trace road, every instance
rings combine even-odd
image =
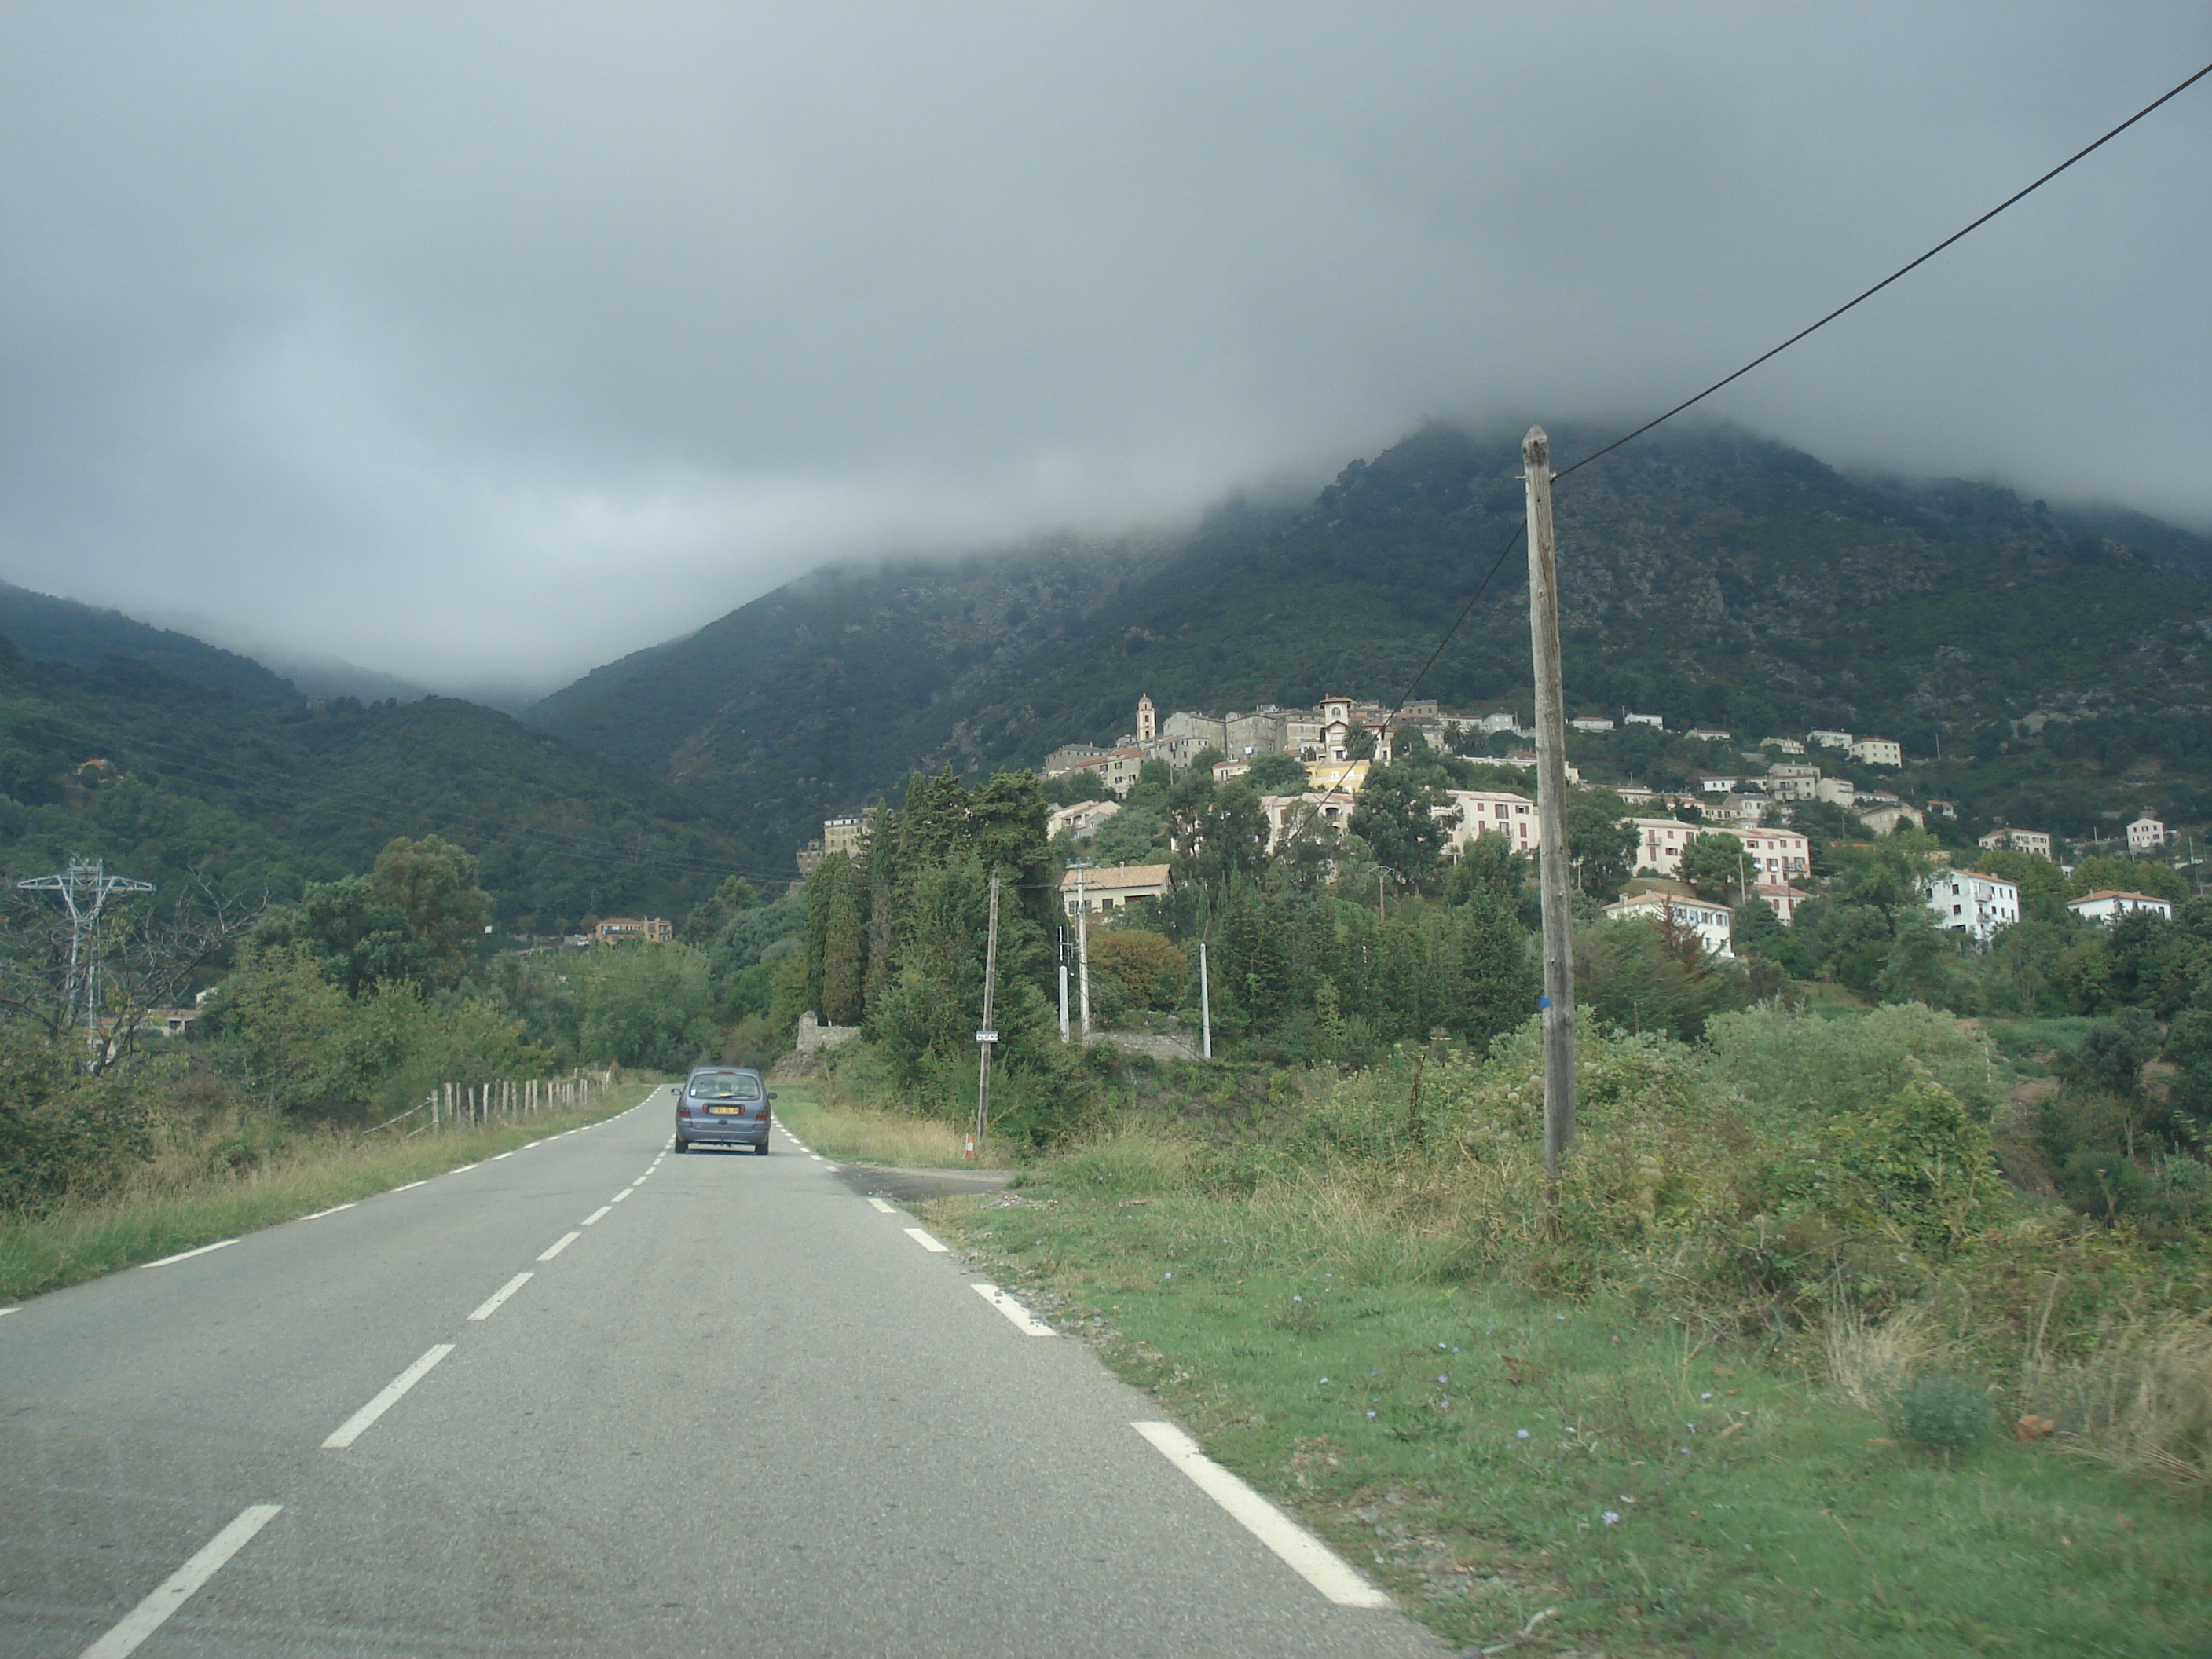
[[[0,1319],[0,1655],[98,1658],[285,1655],[1112,1656],[1437,1656],[1443,1648],[1358,1580],[1269,1509],[1242,1523],[1235,1482],[1178,1449],[1152,1403],[1005,1296],[993,1299],[897,1206],[856,1191],[778,1129],[774,1156],[667,1153],[672,1101],[664,1090],[623,1116],[357,1205],[37,1299]]]

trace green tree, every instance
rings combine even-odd
[[[1613,791],[1600,788],[1573,788],[1569,793],[1565,813],[1568,853],[1578,889],[1601,898],[1618,893],[1633,872],[1638,839],[1634,826],[1625,820],[1629,817],[1626,802]]]
[[[325,980],[313,951],[303,945],[242,946],[237,965],[225,980],[210,1011],[219,1050],[240,1070],[247,1086],[271,1111],[311,1100],[326,1045],[343,1015],[347,1002],[343,992]]]
[[[1304,764],[1288,753],[1271,752],[1255,757],[1242,780],[1258,794],[1285,794],[1304,793],[1309,787],[1309,776]]]
[[[2080,897],[2098,890],[2133,891],[2179,904],[2191,896],[2187,880],[2170,866],[2147,860],[2142,860],[2112,855],[2091,855],[2080,860],[2070,879],[2071,896]]]
[[[1432,880],[1450,830],[1431,809],[1449,804],[1449,796],[1394,766],[1371,767],[1358,793],[1348,829],[1365,842],[1376,863],[1396,872],[1401,885],[1420,888]]]
[[[1104,866],[1121,866],[1161,861],[1165,854],[1156,843],[1167,824],[1164,814],[1153,807],[1126,805],[1102,824],[1090,842],[1089,856],[1094,863]]]
[[[430,975],[437,985],[457,985],[471,969],[490,917],[490,898],[477,883],[477,860],[460,848],[433,834],[414,841],[401,836],[387,842],[377,857],[370,878],[378,897],[396,907],[405,917],[408,928],[428,958]]]
[[[2015,849],[2001,848],[1980,850],[1975,866],[1982,872],[2014,883],[2020,889],[2024,918],[2045,923],[2063,925],[2071,920],[2064,904],[2072,895],[2065,871],[2051,860]]]
[[[1692,837],[1685,848],[1680,864],[1680,877],[1703,896],[1717,900],[1733,890],[1740,893],[1746,869],[1743,842],[1729,833],[1706,831]]]
[[[712,1053],[714,1038],[706,954],[696,946],[664,942],[595,951],[583,969],[578,1048],[585,1060],[598,1065],[618,1064],[680,1071]]]

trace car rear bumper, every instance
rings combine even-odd
[[[678,1124],[677,1137],[695,1146],[757,1146],[767,1144],[770,1125],[766,1121],[745,1124],[726,1124],[692,1121]]]

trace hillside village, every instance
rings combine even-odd
[[[1683,860],[1699,836],[1726,833],[1737,843],[1738,878],[1722,890],[1735,904],[1762,903],[1785,928],[1813,894],[1813,836],[1794,824],[1808,807],[1869,840],[1933,825],[1963,842],[1957,804],[1939,798],[1911,801],[1872,780],[1906,763],[1898,739],[1828,727],[1741,744],[1732,731],[1703,725],[1673,731],[1661,714],[1625,711],[1571,717],[1569,784],[1618,798],[1623,830],[1633,832],[1633,875],[1614,896],[1598,895],[1600,914],[1687,929],[1716,957],[1735,956],[1735,910],[1683,878]],[[1182,709],[1161,717],[1149,696],[1139,696],[1133,728],[1109,745],[1071,741],[1043,757],[1036,775],[1071,799],[1052,807],[1046,834],[1069,860],[1061,888],[1065,909],[1100,915],[1170,892],[1175,868],[1152,848],[1102,850],[1096,839],[1152,767],[1178,775],[1203,766],[1218,786],[1266,773],[1256,798],[1267,818],[1270,855],[1308,833],[1330,840],[1348,831],[1370,771],[1420,750],[1468,757],[1490,769],[1535,774],[1534,730],[1513,709],[1449,713],[1433,699],[1409,700],[1399,709],[1348,696],[1324,696],[1314,708],[1265,707],[1218,715]],[[1936,927],[1978,949],[2025,915],[2018,882],[1965,867],[1978,861],[1964,848],[1926,878],[1924,899]],[[1539,835],[1534,793],[1492,787],[1445,789],[1430,809],[1444,831],[1443,856],[1457,860],[1478,836],[1496,836],[1533,860]],[[2070,848],[2048,831],[1999,824],[1972,839],[1972,850],[2026,853],[2071,872]],[[2141,909],[2172,919],[2173,900],[2125,889],[2098,889],[2068,902],[2079,919],[2107,922]],[[868,820],[856,814],[823,821],[823,835],[798,854],[802,876],[830,854],[860,854]],[[2125,852],[2136,859],[2164,855],[2178,839],[2165,823],[2145,813],[2124,826]],[[1638,781],[1620,739],[1638,740],[1647,758],[1656,740],[1690,762],[1654,768],[1665,781]],[[1303,777],[1263,765],[1272,757],[1296,763]]]

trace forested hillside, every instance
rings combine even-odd
[[[1517,440],[1431,424],[1370,462],[1355,462],[1302,509],[1224,507],[1179,546],[895,568],[838,571],[769,594],[685,640],[602,670],[532,710],[533,720],[720,799],[748,799],[758,856],[778,859],[825,813],[853,810],[914,769],[948,763],[969,775],[1030,763],[1067,739],[1108,741],[1127,728],[1140,691],[1164,709],[1310,703],[1325,690],[1395,700],[1510,538],[1522,506]],[[2079,763],[2118,772],[2144,759],[2194,775],[2212,694],[2204,652],[2212,625],[2212,543],[2120,509],[2057,510],[1983,485],[1855,482],[1807,455],[1729,428],[1657,434],[1573,475],[1557,491],[1569,698],[1577,707],[1729,726],[1746,739],[1825,724],[1897,736],[1915,753],[1972,750],[1990,729],[2037,713],[2102,719]],[[1528,678],[1523,557],[1516,550],[1421,689],[1451,703],[1525,698]],[[1563,465],[1600,440],[1569,428],[1553,434]]]
[[[275,704],[299,702],[302,694],[294,684],[256,660],[177,631],[155,627],[116,611],[37,592],[0,581],[0,633],[27,657],[90,668],[112,654],[146,664],[179,678],[225,690],[246,702]]]
[[[335,878],[368,867],[392,836],[438,834],[474,853],[501,930],[552,933],[578,926],[585,916],[638,910],[678,915],[738,868],[741,856],[727,830],[650,774],[605,761],[492,711],[456,701],[264,706],[114,656],[91,669],[33,661],[0,640],[0,867],[10,878],[55,870],[71,853],[106,858],[112,869],[168,887],[204,878],[227,890],[290,898],[307,880]]]

